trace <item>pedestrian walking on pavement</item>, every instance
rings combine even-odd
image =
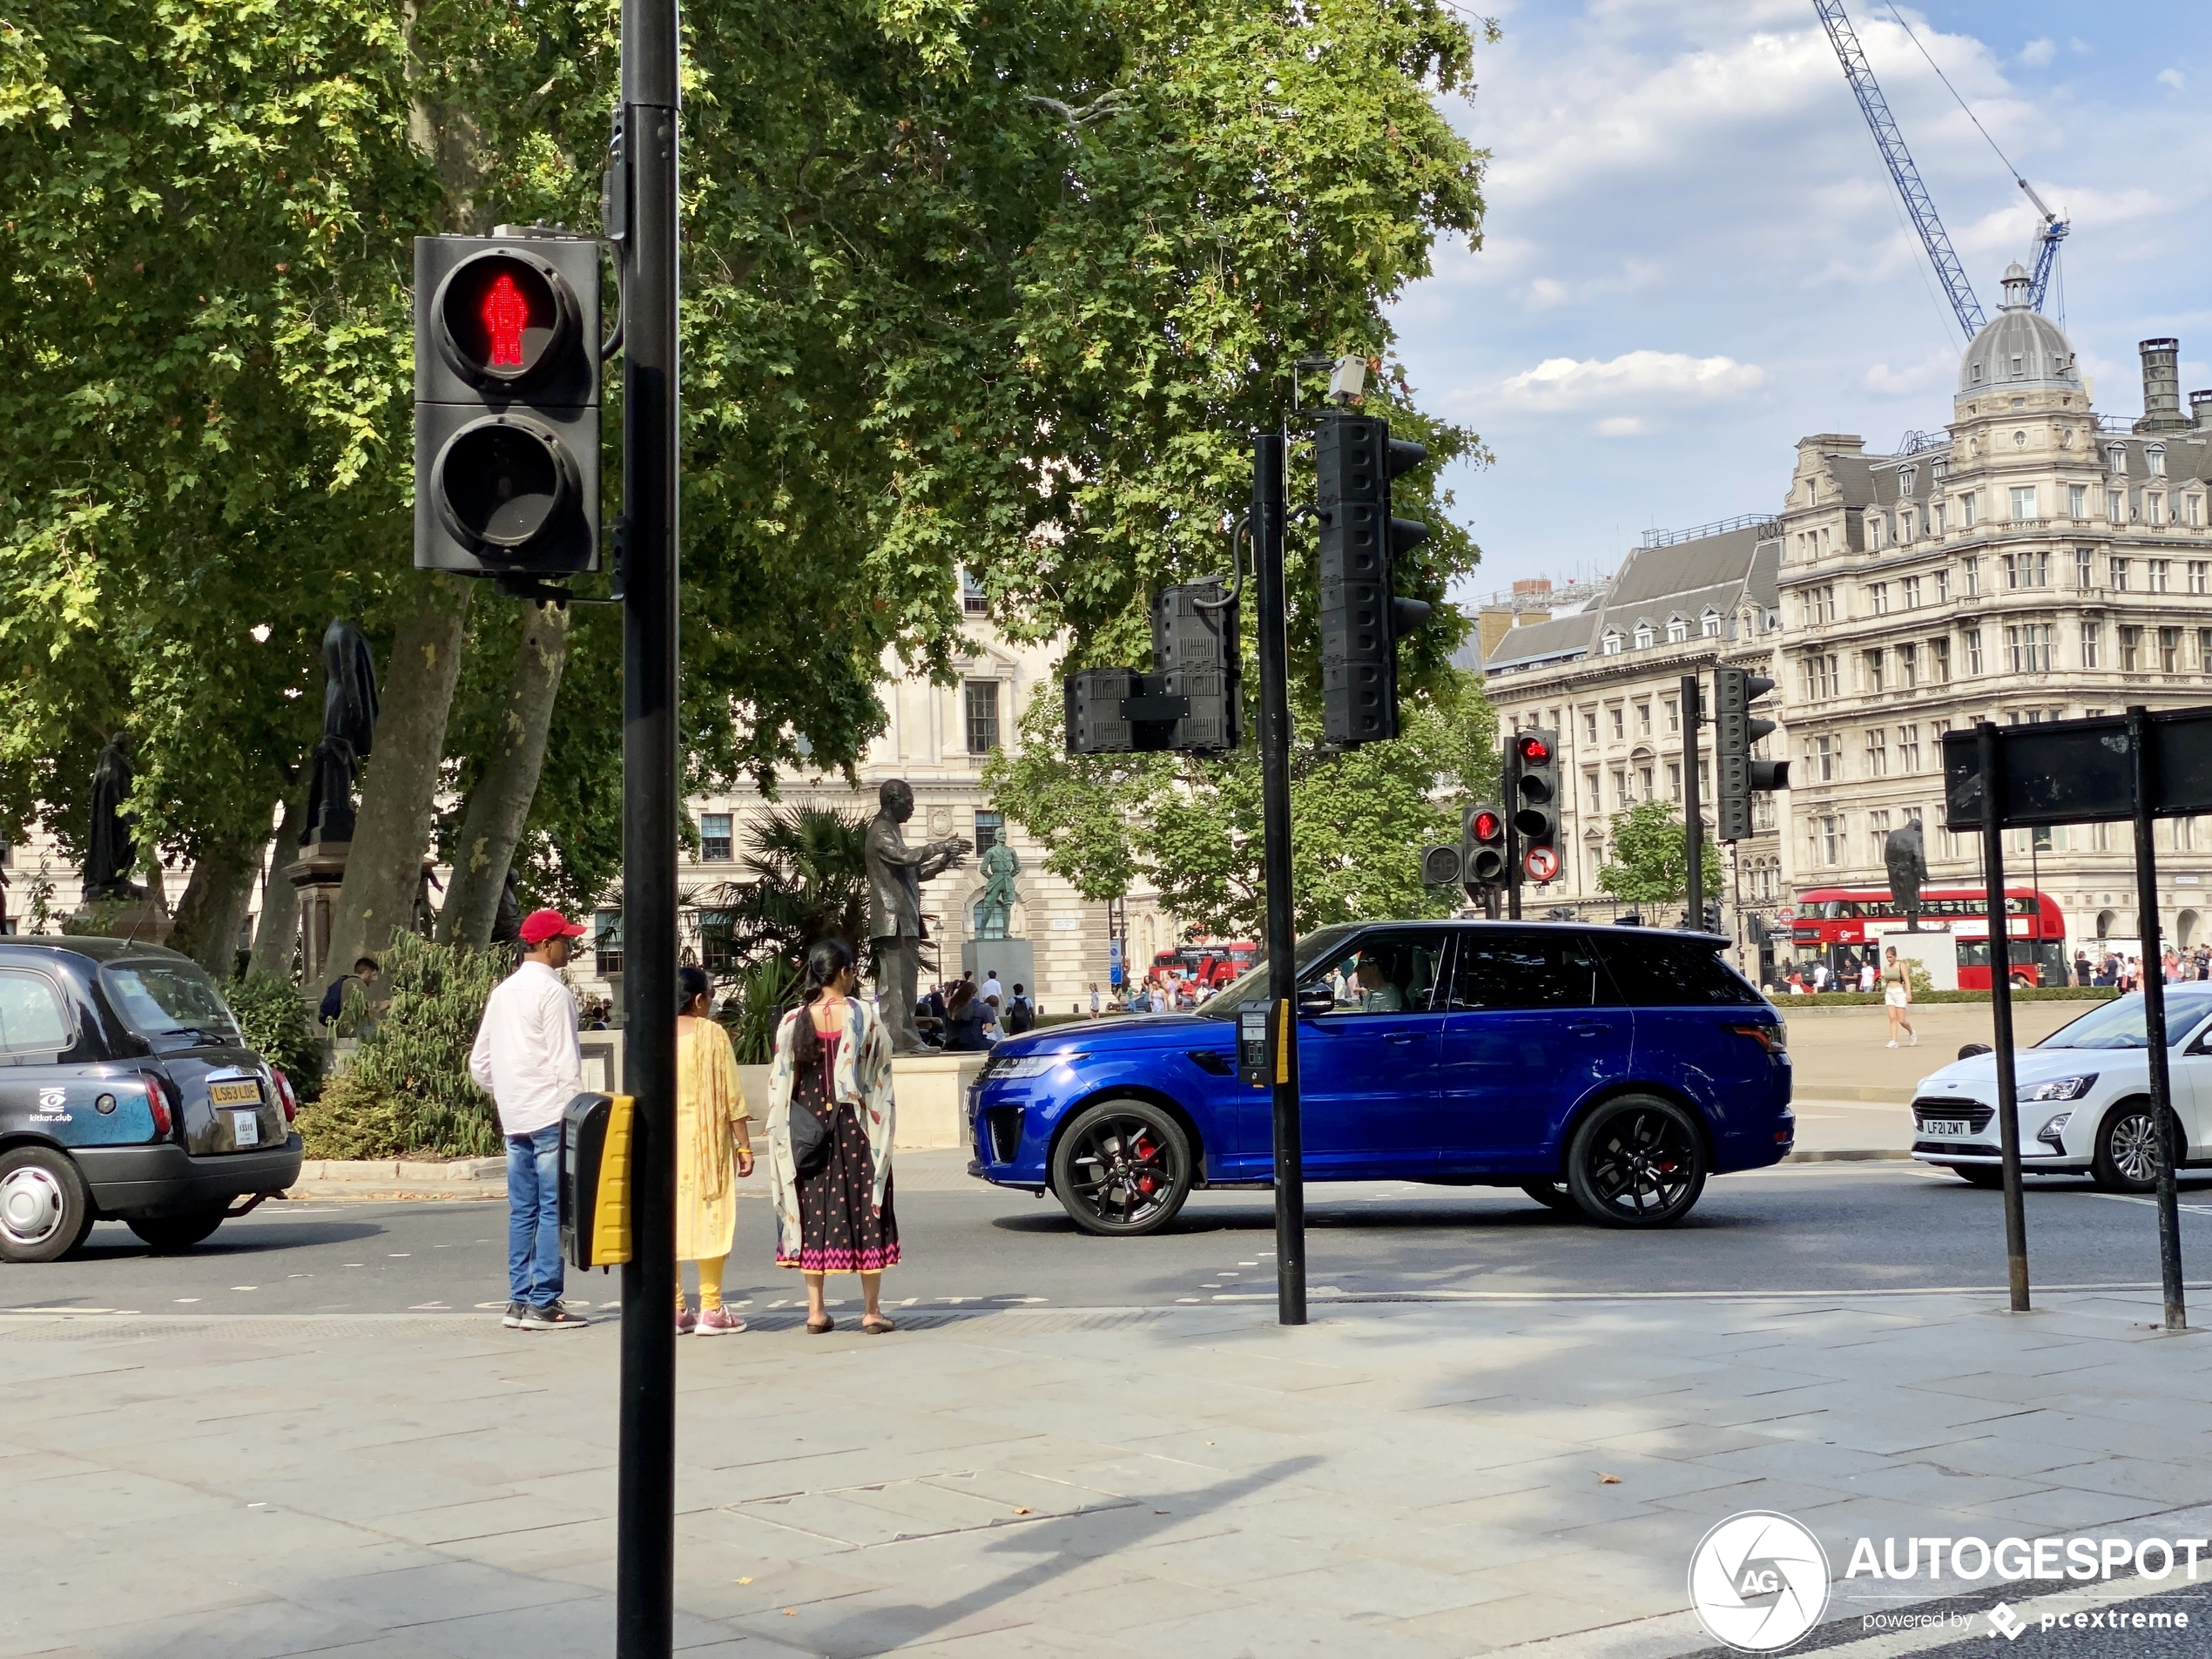
[[[803,1005],[785,1016],[779,1028],[771,1072],[767,1126],[772,1187],[777,1211],[777,1264],[801,1271],[808,1297],[807,1332],[822,1335],[835,1327],[824,1303],[824,1278],[830,1272],[858,1272],[863,1291],[862,1333],[877,1336],[895,1329],[879,1305],[882,1271],[901,1260],[890,1167],[895,1122],[890,1044],[880,1022],[852,995],[859,979],[853,952],[833,935],[818,941],[807,954]]]
[[[745,1321],[724,1306],[723,1278],[734,1237],[737,1207],[734,1180],[752,1176],[754,1165],[746,1104],[728,1031],[711,1016],[711,981],[699,967],[686,964],[678,969],[677,1177],[677,1331],[706,1336],[744,1332]],[[695,1263],[700,1306],[695,1316],[685,1303],[680,1263]]]
[[[518,936],[525,950],[516,970],[494,989],[487,1003],[469,1062],[472,1077],[495,1100],[507,1147],[510,1298],[502,1321],[507,1327],[531,1331],[579,1327],[589,1322],[561,1305],[564,1279],[558,1223],[558,1180],[563,1115],[583,1087],[577,1003],[559,972],[570,960],[571,941],[585,931],[555,909],[538,909],[523,920]]]
[[[1885,1001],[1891,1035],[1887,1046],[1893,1049],[1899,1046],[1898,1037],[1901,1032],[1909,1041],[1909,1046],[1917,1046],[1917,1034],[1911,1022],[1908,1010],[1911,1001],[1911,984],[1909,966],[1899,960],[1896,948],[1889,948],[1882,974],[1885,988]]]

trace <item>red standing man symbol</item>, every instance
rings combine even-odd
[[[488,292],[481,309],[489,341],[489,363],[494,367],[506,366],[519,367],[523,365],[523,334],[529,319],[529,304],[509,275],[502,273]]]

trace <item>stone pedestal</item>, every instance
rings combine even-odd
[[[84,905],[62,922],[62,932],[68,935],[108,937],[158,945],[165,942],[174,924],[159,897],[151,894],[139,898],[98,900]]]
[[[336,975],[329,971],[327,955],[335,908],[351,843],[317,841],[300,846],[299,859],[282,871],[299,894],[303,988],[320,997],[321,986]]]
[[[961,943],[961,968],[974,974],[979,990],[995,968],[1008,1000],[1016,983],[1023,985],[1033,1005],[1037,1001],[1034,942],[1027,938],[970,939]]]
[[[989,1056],[978,1052],[895,1057],[893,1062],[893,1078],[896,1110],[895,1150],[953,1150],[967,1144],[966,1107],[968,1091]]]

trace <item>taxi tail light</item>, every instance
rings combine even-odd
[[[1770,1055],[1786,1053],[1786,1033],[1781,1026],[1748,1023],[1727,1027],[1731,1033],[1743,1036],[1758,1043]]]
[[[169,1139],[172,1132],[172,1116],[165,1091],[159,1078],[148,1074],[144,1079],[154,1128],[155,1139]]]
[[[280,1067],[271,1065],[269,1070],[276,1095],[282,1107],[286,1123],[289,1125],[295,1122],[297,1105],[295,1095],[287,1076]]]

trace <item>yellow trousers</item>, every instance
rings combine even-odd
[[[723,1302],[722,1287],[727,1257],[726,1253],[720,1256],[698,1258],[696,1263],[699,1285],[700,1311],[721,1307]],[[676,1289],[676,1305],[680,1312],[686,1305],[679,1262]]]

